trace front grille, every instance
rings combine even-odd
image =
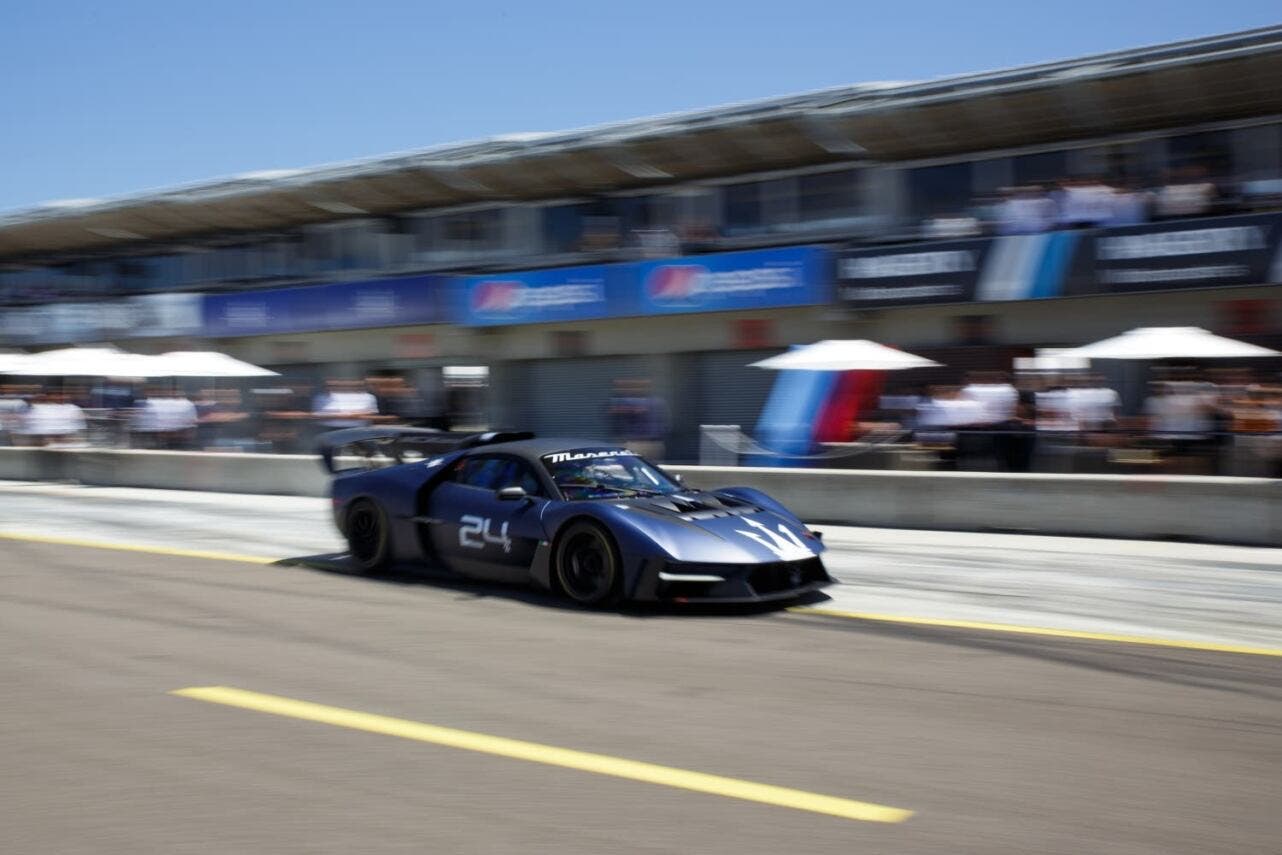
[[[768,594],[800,587],[816,582],[823,581],[826,577],[821,560],[817,557],[797,561],[769,563],[755,566],[750,572],[749,583],[757,594]]]

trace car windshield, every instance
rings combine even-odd
[[[683,489],[655,466],[634,453],[623,449],[576,449],[542,456],[542,461],[559,489],[567,500],[593,499],[637,495],[652,495],[673,493]]]

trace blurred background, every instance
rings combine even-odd
[[[916,60],[931,76],[856,84],[557,132],[519,133],[527,115],[479,110],[431,127],[432,147],[308,168],[275,168],[320,151],[307,133],[299,134],[296,159],[273,142],[259,169],[150,191],[137,188],[177,177],[121,159],[130,187],[82,177],[87,192],[110,185],[108,195],[31,205],[32,179],[15,175],[9,209],[0,216],[0,347],[20,356],[75,345],[105,345],[140,354],[214,350],[267,370],[262,376],[125,376],[88,362],[80,374],[27,374],[11,366],[0,391],[0,443],[307,453],[319,431],[358,424],[404,424],[461,429],[504,426],[625,441],[669,462],[1006,471],[1208,473],[1274,476],[1282,472],[1282,360],[1275,356],[1090,360],[1067,351],[1136,327],[1196,327],[1270,349],[1282,345],[1282,27],[1268,27],[1100,52],[1098,33],[1069,27],[1062,41],[1015,48],[1006,40],[973,59],[955,42],[942,57]],[[906,371],[770,371],[752,363],[823,339],[872,340],[938,363]],[[648,87],[635,104],[665,111],[696,98],[778,91],[759,70],[713,91],[706,80],[662,98]],[[549,88],[546,116],[598,122],[628,107],[568,110]],[[521,25],[536,43],[553,24],[511,9],[494,21],[495,30]],[[428,101],[495,85],[493,70],[474,81],[440,80]],[[1023,62],[1001,70],[935,76],[932,62],[990,66],[994,57]],[[780,70],[773,81],[828,82],[811,64]],[[52,146],[109,147],[83,126]],[[1028,64],[1077,42],[1097,48],[1074,58]],[[343,146],[362,138],[363,107],[344,126]],[[274,12],[246,50],[281,35]],[[227,132],[234,149],[258,130],[239,123]],[[227,163],[200,142],[195,162]],[[151,102],[190,111],[168,90]],[[241,120],[265,109],[254,89]],[[505,133],[471,142],[447,142],[498,128]],[[110,33],[133,20],[97,20]],[[824,74],[845,66],[829,53]],[[730,46],[743,35],[726,23]]]

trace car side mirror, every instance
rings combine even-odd
[[[522,486],[513,485],[496,490],[496,497],[502,501],[519,501],[528,498],[528,495]]]

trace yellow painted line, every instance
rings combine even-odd
[[[7,532],[0,531],[0,540],[23,541],[28,542],[86,548],[154,554],[168,556],[193,558],[264,565],[278,563],[277,559],[215,551],[197,550],[115,542],[104,542],[74,538]]]
[[[915,617],[845,611],[818,607],[789,607],[790,612],[801,614],[812,614],[857,620],[925,626],[1076,639],[1241,654],[1282,657],[1282,649],[1227,644],[1120,634],[961,620]]]
[[[221,686],[178,689],[171,694],[224,705],[487,754],[750,801],[856,820],[889,823],[904,822],[913,811],[902,809],[599,754],[500,737]]]

